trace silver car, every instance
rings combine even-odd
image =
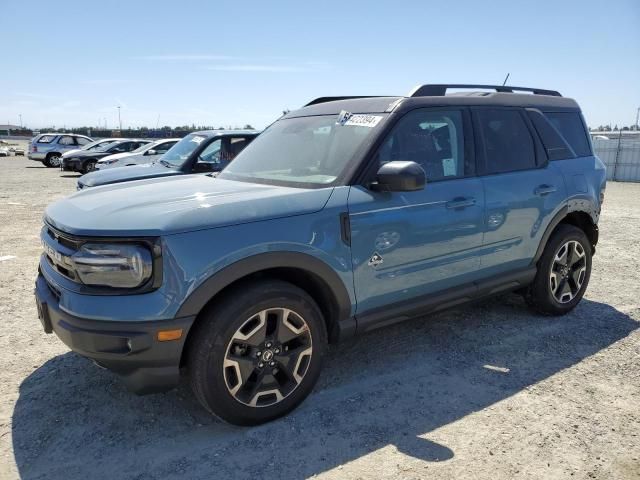
[[[62,154],[67,151],[80,148],[92,142],[91,138],[82,135],[63,133],[65,134],[49,133],[41,134],[33,138],[29,145],[28,152],[28,157],[30,160],[39,161],[48,167],[60,167],[62,159]]]
[[[181,138],[172,138],[154,141],[141,146],[137,149],[130,152],[114,154],[103,158],[99,160],[96,165],[96,170],[103,170],[108,168],[146,164],[152,163],[158,159],[179,141]]]
[[[85,145],[80,148],[78,148],[66,151],[62,156],[63,159],[81,151],[93,151],[99,149],[99,148],[120,140],[124,140],[121,138],[102,138],[104,139],[96,140]]]

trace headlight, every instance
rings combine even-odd
[[[141,286],[152,277],[153,261],[151,253],[148,249],[141,245],[125,244],[88,243],[83,245],[78,252],[70,258],[74,264],[77,275],[84,284],[104,286],[119,288],[133,288]]]

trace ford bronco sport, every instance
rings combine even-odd
[[[142,394],[176,387],[181,372],[187,376],[198,400],[211,412],[234,424],[258,424],[286,414],[307,397],[319,375],[327,344],[395,322],[501,292],[519,291],[534,309],[544,315],[564,315],[576,306],[586,290],[598,236],[597,226],[605,185],[605,166],[594,155],[578,104],[554,91],[502,86],[422,85],[406,97],[355,97],[319,98],[279,119],[254,140],[217,178],[195,175],[130,182],[83,190],[47,207],[41,237],[44,246],[36,286],[37,309],[45,332],[55,332],[71,349],[116,372],[131,390]],[[448,89],[470,87],[484,90],[446,94]]]

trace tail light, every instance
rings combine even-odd
[[[37,152],[37,147],[38,146],[34,145],[32,147],[32,152]]]

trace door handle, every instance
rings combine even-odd
[[[551,185],[544,184],[540,185],[534,189],[534,194],[539,196],[543,196],[552,193],[556,192],[556,187],[552,185]]]
[[[457,197],[452,200],[445,203],[446,209],[460,209],[472,206],[476,203],[475,199],[471,197]]]

